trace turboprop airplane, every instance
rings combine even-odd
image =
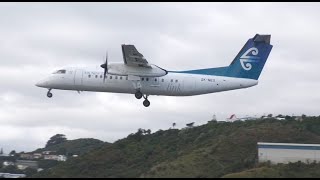
[[[138,52],[134,45],[122,45],[123,63],[108,63],[108,55],[107,53],[105,63],[94,68],[84,67],[85,68],[70,67],[58,69],[49,76],[36,84],[37,87],[48,88],[47,97],[52,98],[51,89],[67,90],[84,91],[124,93],[134,94],[137,99],[144,98],[143,105],[147,108],[150,104],[148,97],[151,95],[174,96],[191,96],[218,92],[238,89],[247,88],[258,84],[258,79],[273,46],[270,43],[271,35],[262,35],[256,34],[254,37],[249,39],[234,59],[229,66],[213,68],[179,71],[170,71],[149,63],[142,54]]]

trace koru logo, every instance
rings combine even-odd
[[[251,62],[258,62],[259,57],[257,57],[257,56],[259,52],[257,48],[253,47],[249,49],[240,57],[240,62],[243,69],[249,71],[247,70],[251,70],[252,66]],[[249,53],[251,52],[253,56],[250,56]]]

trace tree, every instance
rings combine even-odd
[[[306,117],[306,115],[304,114],[302,114],[301,118],[304,120]]]
[[[65,142],[67,139],[65,136],[66,135],[61,134],[57,134],[53,136],[52,136],[48,142],[47,143],[45,147],[47,148],[48,147],[58,144]]]
[[[15,155],[17,153],[15,152],[17,151],[13,150],[8,154],[11,155]]]
[[[272,114],[268,114],[268,116],[270,119],[273,115]]]
[[[149,135],[151,134],[151,130],[149,129],[145,132]]]
[[[176,123],[173,123],[172,127],[173,125],[173,129],[176,125]]]
[[[293,120],[294,118],[290,116],[286,115],[285,118],[287,120]]]
[[[144,134],[145,130],[141,128],[139,128],[137,133],[135,134],[140,136]]]
[[[62,155],[66,155],[67,153],[67,149],[64,147],[62,147],[58,149],[57,154]]]
[[[29,177],[37,173],[37,170],[32,168],[27,167],[24,171],[24,173],[25,173],[27,177]]]

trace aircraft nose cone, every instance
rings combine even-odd
[[[41,83],[39,82],[35,84],[35,86],[40,87],[41,87]]]
[[[45,87],[46,86],[46,82],[44,81],[40,81],[36,83],[35,86],[40,87]]]

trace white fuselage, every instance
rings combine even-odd
[[[236,78],[220,76],[193,74],[172,72],[168,72],[168,74],[160,77],[141,77],[140,81],[141,85],[140,91],[144,94],[149,95],[178,96],[188,96],[212,93],[217,92],[238,89],[250,87],[258,84],[257,80],[241,78]],[[53,74],[36,84],[37,86],[52,89],[83,91],[105,92],[122,93],[127,93],[134,94],[136,90],[133,85],[133,81],[128,79],[128,76],[123,76],[107,74],[105,81],[103,79],[103,69],[96,67],[98,68],[66,68],[66,72],[62,74]]]

